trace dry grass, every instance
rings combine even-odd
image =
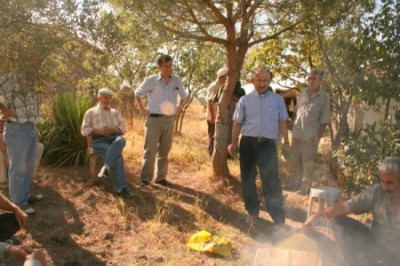
[[[144,119],[135,118],[126,136],[127,142],[124,152],[125,163],[130,185],[137,197],[132,201],[124,201],[112,195],[112,186],[110,181],[100,181],[96,185],[88,187],[87,182],[89,176],[88,167],[76,169],[57,169],[41,166],[32,190],[45,194],[45,198],[41,204],[37,206],[38,213],[32,217],[26,230],[20,234],[25,243],[46,249],[49,259],[53,265],[250,265],[258,248],[270,246],[276,237],[276,228],[270,223],[271,219],[267,213],[262,212],[256,235],[245,223],[246,213],[241,199],[238,161],[228,161],[233,178],[224,181],[213,178],[207,147],[207,127],[202,106],[191,106],[186,117],[182,135],[175,137],[170,156],[169,180],[175,183],[173,188],[167,189],[154,185],[147,189],[140,189],[138,185],[143,153]],[[203,229],[234,240],[234,254],[229,258],[223,258],[189,250],[185,245],[191,234]],[[307,198],[288,193],[287,200],[288,224],[293,227],[299,227],[304,216]],[[285,164],[281,168],[283,175],[289,175]]]

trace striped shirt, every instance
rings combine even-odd
[[[36,124],[40,121],[40,111],[39,98],[37,94],[31,89],[25,88],[21,90],[20,83],[16,74],[9,74],[0,78],[0,103],[14,112],[14,116],[6,118],[10,121],[20,123],[28,123],[28,122]]]
[[[101,108],[99,104],[97,106],[90,108],[85,114],[81,128],[81,132],[83,136],[89,136],[93,130],[102,128],[107,127],[118,127],[124,135],[126,132],[125,122],[121,114],[117,110],[112,108],[108,109]]]

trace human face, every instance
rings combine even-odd
[[[98,95],[97,99],[99,104],[100,104],[101,107],[105,109],[109,109],[111,105],[112,96],[111,95],[107,95],[101,94],[102,95]]]
[[[380,182],[385,193],[391,197],[400,195],[400,182],[399,178],[396,173],[387,173],[379,172]]]
[[[162,77],[170,77],[172,73],[173,67],[173,62],[171,61],[167,61],[169,62],[164,62],[160,65],[159,66],[159,70]]]
[[[259,71],[255,73],[253,77],[253,84],[255,88],[256,91],[261,94],[266,92],[271,81],[271,77],[269,73],[265,71]]]
[[[311,73],[309,77],[308,76],[308,81],[310,89],[316,91],[320,89],[321,81],[318,74],[316,73]]]

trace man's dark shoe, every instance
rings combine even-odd
[[[43,195],[39,194],[37,195],[30,195],[27,200],[28,204],[33,204],[42,200],[43,199]]]
[[[172,183],[165,179],[160,181],[154,182],[159,185],[168,187],[172,187],[173,185]]]
[[[285,224],[285,218],[283,217],[276,217],[278,218],[274,219],[274,223],[277,225],[281,225]]]
[[[134,194],[132,192],[128,191],[128,189],[127,188],[123,188],[121,191],[116,193],[118,195],[116,196],[122,197],[122,198],[127,200],[132,199],[134,198]]]
[[[140,187],[144,188],[145,187],[149,185],[151,183],[147,182],[149,181],[141,180],[140,185]]]

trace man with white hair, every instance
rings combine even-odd
[[[104,159],[104,165],[99,174],[100,177],[110,174],[112,178],[114,189],[117,195],[125,199],[129,199],[133,198],[133,194],[128,191],[128,186],[124,168],[124,163],[122,155],[122,151],[125,145],[125,140],[122,135],[126,133],[125,122],[123,118],[118,111],[111,107],[111,102],[113,93],[114,92],[107,88],[103,88],[98,91],[97,99],[98,103],[95,107],[90,108],[85,114],[81,128],[82,135],[92,138],[92,145],[95,153]]]
[[[309,217],[302,227],[309,228],[315,219],[319,217],[326,218],[333,221],[332,224],[333,232],[338,246],[349,265],[391,265],[399,265],[400,257],[399,251],[400,235],[400,157],[388,157],[383,160],[379,166],[379,177],[380,183],[373,186],[364,191],[354,198],[342,203],[338,203],[328,208]],[[364,214],[366,213],[372,213],[373,221],[370,227],[356,220],[346,216],[349,214]]]
[[[222,68],[217,71],[217,79],[211,83],[207,89],[207,120],[208,128],[209,144],[208,149],[210,157],[213,152],[214,147],[215,129],[215,123],[216,119],[218,102],[221,95],[227,79],[228,69],[226,68]]]

